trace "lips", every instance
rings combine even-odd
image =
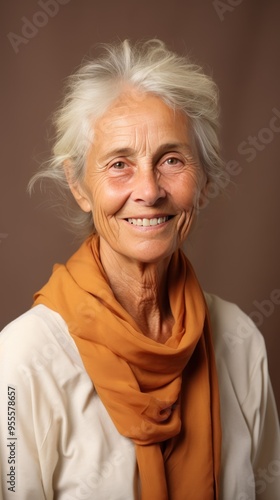
[[[171,216],[166,216],[162,217],[144,218],[131,218],[125,219],[132,225],[147,227],[152,226],[156,226],[163,223],[169,221],[167,220],[171,219]]]

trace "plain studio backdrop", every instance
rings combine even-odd
[[[50,152],[51,116],[61,97],[65,78],[76,69],[85,55],[95,54],[95,44],[128,38],[133,41],[155,37],[162,39],[174,50],[187,54],[213,76],[220,89],[222,113],[222,142],[229,183],[224,196],[218,197],[214,189],[210,192],[188,244],[188,253],[204,289],[238,304],[256,322],[264,336],[268,352],[269,366],[277,402],[280,409],[279,354],[280,293],[279,238],[280,134],[280,38],[279,34],[280,4],[278,0],[140,0],[112,1],[80,0],[15,0],[1,3],[1,159],[0,214],[1,307],[0,328],[31,306],[33,293],[46,282],[55,262],[64,262],[75,251],[79,243],[50,209],[46,208],[44,196],[38,190],[31,199],[26,192],[27,181]],[[225,334],[225,341],[234,354],[235,342],[244,342],[250,333],[246,324],[240,324],[235,341]]]

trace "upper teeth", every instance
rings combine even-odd
[[[146,218],[140,219],[132,218],[128,218],[128,222],[131,224],[141,226],[154,226],[162,223],[167,221],[168,219],[168,217],[160,217],[158,218],[154,218],[150,219]]]

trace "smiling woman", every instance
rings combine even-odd
[[[65,98],[54,116],[56,135],[52,158],[33,177],[30,183],[30,191],[37,181],[53,180],[52,189],[56,188],[59,192],[58,200],[65,212],[65,220],[76,233],[86,238],[94,229],[92,216],[81,211],[73,201],[65,174],[65,166],[71,175],[73,183],[83,180],[88,157],[95,143],[95,124],[99,121],[99,141],[101,133],[104,151],[100,154],[99,160],[102,165],[121,153],[120,149],[128,148],[124,137],[117,145],[110,144],[111,136],[116,126],[122,126],[122,121],[129,111],[130,121],[127,125],[132,127],[142,102],[148,95],[150,99],[158,97],[168,108],[169,115],[176,111],[176,119],[183,123],[183,115],[188,123],[183,125],[186,131],[182,152],[192,161],[194,156],[212,186],[224,185],[223,180],[226,176],[221,156],[218,135],[219,124],[218,91],[214,82],[201,71],[203,70],[186,59],[166,49],[165,45],[160,40],[151,40],[131,47],[128,41],[116,46],[104,45],[105,53],[95,60],[85,60],[80,69],[68,79]],[[173,152],[172,143],[159,145],[158,155]],[[103,123],[101,118],[110,108],[113,122],[105,115]],[[123,123],[124,131],[127,123]]]
[[[20,439],[13,471],[13,492],[22,500],[65,500],[72,498],[166,500],[215,500],[277,500],[280,488],[280,444],[278,420],[268,372],[265,345],[261,335],[253,324],[236,306],[202,291],[192,267],[182,249],[209,185],[222,186],[224,173],[219,147],[217,89],[212,80],[187,60],[169,51],[161,41],[153,40],[133,46],[127,41],[107,47],[101,58],[87,62],[69,79],[65,98],[55,117],[56,139],[51,160],[31,179],[31,188],[37,181],[51,180],[59,192],[73,230],[86,238],[81,246],[65,265],[56,265],[48,283],[35,295],[33,308],[8,326],[1,334],[0,386],[16,388],[18,401],[14,432]],[[241,345],[237,339],[235,351],[229,350],[225,335],[238,339],[241,319],[251,329]],[[0,481],[3,499],[12,498],[5,473]],[[6,446],[0,446],[1,467],[9,472],[6,463]],[[260,471],[270,471],[269,479],[260,486]],[[7,431],[7,416],[0,412],[0,427]]]
[[[94,140],[87,157],[84,177],[81,182],[72,181],[69,173],[70,188],[79,205],[84,211],[92,213],[95,229],[100,237],[100,249],[103,256],[102,262],[105,269],[110,266],[113,249],[120,267],[129,265],[130,261],[139,262],[154,262],[170,256],[186,238],[193,212],[193,207],[197,206],[199,194],[206,184],[206,177],[198,163],[190,152],[190,135],[186,115],[172,109],[159,98],[151,94],[145,94],[127,89],[109,108],[101,118],[94,123]]]

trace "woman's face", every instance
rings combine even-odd
[[[88,156],[83,186],[73,191],[80,206],[86,211],[92,211],[95,228],[100,237],[100,252],[109,251],[136,262],[156,262],[169,256],[178,248],[185,239],[189,230],[192,212],[203,178],[201,171],[192,155],[190,138],[187,120],[185,115],[168,107],[161,99],[151,94],[144,94],[137,91],[131,92],[120,97],[95,124],[93,144]]]

